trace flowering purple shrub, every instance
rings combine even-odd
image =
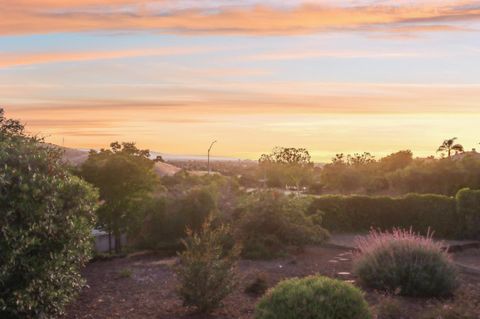
[[[372,288],[388,291],[407,296],[442,296],[451,294],[457,285],[457,279],[455,267],[448,253],[442,250],[442,244],[432,240],[432,235],[421,236],[410,230],[395,229],[391,232],[383,232],[372,230],[367,237],[357,239],[356,243],[359,251],[355,258],[354,271],[362,283]]]

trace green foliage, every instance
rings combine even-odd
[[[179,256],[180,262],[176,270],[180,283],[178,291],[186,306],[192,306],[199,312],[204,313],[208,313],[220,306],[223,299],[232,291],[236,284],[236,280],[234,274],[234,267],[238,258],[238,247],[229,248],[225,247],[225,237],[228,236],[229,229],[223,225],[215,227],[212,225],[211,220],[207,220],[198,232],[187,230],[187,237],[183,242],[186,249]]]
[[[273,258],[285,253],[287,246],[291,245],[300,246],[312,243],[321,243],[328,237],[328,233],[320,226],[322,220],[320,214],[312,214],[308,217],[305,213],[309,204],[309,199],[295,196],[287,196],[277,192],[266,191],[256,193],[251,195],[247,198],[245,203],[238,208],[236,226],[236,237],[242,244],[244,257],[253,259],[260,258]]]
[[[370,235],[358,242],[358,248],[360,252],[356,257],[354,270],[362,282],[369,287],[408,296],[425,297],[450,295],[457,286],[456,270],[453,262],[448,254],[442,250],[440,243],[436,243],[429,237],[424,237],[417,235],[411,231],[395,230],[391,233],[383,233],[372,231]]]
[[[61,160],[61,155],[59,151],[37,139],[24,134],[22,124],[17,121],[5,119],[1,109],[0,114],[0,213],[0,317],[5,319],[24,318],[51,318],[61,313],[64,307],[80,289],[83,283],[79,270],[90,259],[91,249],[91,230],[94,224],[95,211],[98,195],[88,184],[70,174]]]
[[[480,160],[478,154],[463,153],[456,156],[438,159],[432,157],[413,159],[411,150],[397,152],[380,159],[376,160],[368,153],[349,155],[338,154],[330,163],[325,165],[319,174],[320,181],[324,186],[324,190],[331,193],[354,194],[405,194],[409,193],[438,194],[453,196],[461,189],[467,187],[474,189],[480,189]]]
[[[331,231],[367,231],[372,228],[389,229],[395,227],[408,228],[412,227],[415,231],[426,233],[429,229],[435,232],[435,236],[448,237],[454,237],[458,234],[455,226],[458,222],[455,198],[439,195],[428,195],[410,194],[405,196],[396,198],[392,197],[383,197],[328,195],[315,198],[308,209],[308,214],[315,214],[319,211],[323,212],[323,226]]]
[[[255,314],[255,319],[295,319],[299,318],[308,319],[344,319],[348,318],[363,319],[367,319],[372,318],[367,304],[360,290],[352,285],[338,280],[317,276],[311,276],[301,279],[289,279],[281,282],[264,296],[259,302],[256,307]]]
[[[290,148],[278,147],[273,149],[272,154],[262,154],[259,160],[260,170],[262,177],[267,179],[267,183],[271,186],[278,187],[283,187],[286,185],[293,185],[299,190],[301,185],[307,183],[311,177],[311,173],[313,170],[313,165],[308,151],[303,148]]]
[[[467,238],[480,239],[480,190],[471,190],[467,188],[459,191],[456,196],[458,220],[457,225],[459,225],[459,233],[464,235]]]
[[[138,208],[149,196],[154,186],[157,181],[157,177],[153,171],[154,161],[149,159],[150,154],[148,150],[141,150],[136,147],[134,143],[124,143],[120,144],[115,141],[108,150],[103,149],[98,152],[92,150],[89,155],[88,160],[81,165],[81,176],[100,189],[100,196],[104,203],[98,211],[99,222],[99,226],[114,234],[116,247],[114,248],[117,252],[121,250],[121,242],[120,237],[122,233],[130,231],[132,227],[138,226],[133,222],[138,221],[137,214],[139,213]]]
[[[199,231],[209,215],[218,215],[217,210],[216,197],[209,187],[194,187],[186,192],[176,196],[165,196],[152,199],[147,201],[143,207],[143,222],[137,234],[136,240],[138,245],[146,248],[161,249],[170,248],[174,249],[178,248],[181,239],[185,237],[185,230],[188,228],[195,232]]]
[[[473,178],[477,173],[471,174],[476,171],[470,171],[470,160],[477,164],[477,169],[480,168],[480,160],[466,156],[465,158],[455,160],[447,158],[437,160],[433,159],[417,159],[410,165],[403,169],[392,172],[386,175],[391,188],[398,193],[407,193],[411,192],[418,193],[429,193],[449,195],[453,195],[462,188],[467,187],[476,187],[480,186],[478,177]]]
[[[211,214],[216,214],[216,204],[215,197],[209,189],[204,187],[199,187],[192,189],[183,196],[175,201],[175,206],[173,209],[173,214],[170,215],[172,224],[171,223],[171,228],[174,234],[183,234],[185,231],[186,226],[195,232],[200,230],[207,217]]]

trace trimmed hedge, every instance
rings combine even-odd
[[[459,234],[464,235],[461,237],[476,239],[480,239],[480,190],[473,190],[466,188],[461,190],[457,193],[456,197],[458,220],[461,221],[459,228]]]
[[[456,209],[456,199],[448,196],[428,194],[410,194],[405,196],[396,198],[383,196],[384,197],[330,195],[318,197],[313,200],[308,210],[308,214],[315,214],[319,211],[324,212],[322,226],[331,231],[367,231],[372,228],[390,229],[394,227],[405,228],[411,228],[415,231],[425,234],[429,229],[435,232],[435,236],[449,238],[459,236],[458,228],[451,225],[458,225],[459,222]]]

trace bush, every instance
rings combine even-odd
[[[345,319],[349,318],[362,319],[372,318],[368,306],[359,289],[350,284],[338,280],[317,276],[312,276],[301,279],[289,279],[281,282],[267,293],[258,303],[255,310],[255,319],[293,319],[297,318],[314,319]]]
[[[176,271],[180,282],[180,286],[178,291],[186,306],[193,306],[198,312],[205,313],[210,312],[219,306],[221,302],[233,289],[236,283],[234,272],[234,267],[238,257],[238,250],[235,246],[231,249],[226,249],[225,244],[225,238],[228,234],[228,230],[225,226],[213,227],[209,219],[202,227],[198,233],[194,233],[190,229],[187,233],[188,237],[184,240],[185,250],[179,254],[180,263]]]
[[[459,191],[456,196],[457,204],[457,208],[458,220],[459,228],[458,233],[463,235],[467,238],[480,239],[480,190],[471,190],[466,188]]]
[[[96,192],[86,183],[70,174],[62,162],[60,152],[56,149],[24,134],[22,125],[18,122],[5,119],[0,109],[0,189],[0,316],[5,319],[22,318],[49,318],[57,316],[79,290],[83,283],[79,270],[88,260],[92,251],[91,233],[94,223],[94,211],[98,196]]]
[[[211,190],[207,187],[195,187],[182,194],[175,196],[168,196],[154,198],[145,203],[141,208],[143,211],[143,222],[135,237],[137,247],[152,249],[175,250],[181,247],[180,240],[185,237],[185,230],[188,228],[195,232],[200,230],[207,217],[211,214],[215,215],[217,211],[216,199]]]
[[[457,286],[456,273],[455,267],[448,254],[442,250],[440,243],[434,242],[430,236],[424,237],[417,235],[411,231],[395,230],[391,233],[371,231],[370,235],[357,241],[359,252],[355,260],[354,271],[365,285],[373,288],[410,296],[443,296],[451,294]]]
[[[322,225],[331,231],[369,231],[372,227],[386,230],[394,227],[411,228],[415,231],[426,234],[429,229],[434,232],[436,236],[447,237],[454,237],[458,234],[456,227],[451,226],[458,224],[455,198],[439,195],[428,195],[410,194],[399,198],[388,197],[350,196],[329,195],[315,198],[308,209],[308,214],[317,214],[319,210],[324,213]]]
[[[327,231],[320,226],[321,222],[321,216],[317,214],[308,216],[305,213],[308,206],[308,199],[301,197],[287,196],[277,192],[266,191],[257,193],[251,195],[237,213],[236,237],[242,243],[244,257],[253,259],[260,258],[272,258],[286,253],[286,249],[288,245],[299,246],[312,243],[322,243],[328,236]]]

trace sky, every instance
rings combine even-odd
[[[135,141],[139,147],[165,153],[204,155],[211,141],[218,140],[211,154],[253,160],[276,146],[306,147],[315,161],[326,162],[337,153],[369,152],[379,157],[402,149],[411,149],[416,156],[434,155],[437,147],[445,139],[455,137],[466,149],[479,148],[480,136],[480,1],[390,0],[320,0],[314,1],[274,0],[185,0],[0,0],[0,105],[9,117],[20,119],[27,124],[27,130],[59,145],[85,149],[107,147],[111,141]]]

